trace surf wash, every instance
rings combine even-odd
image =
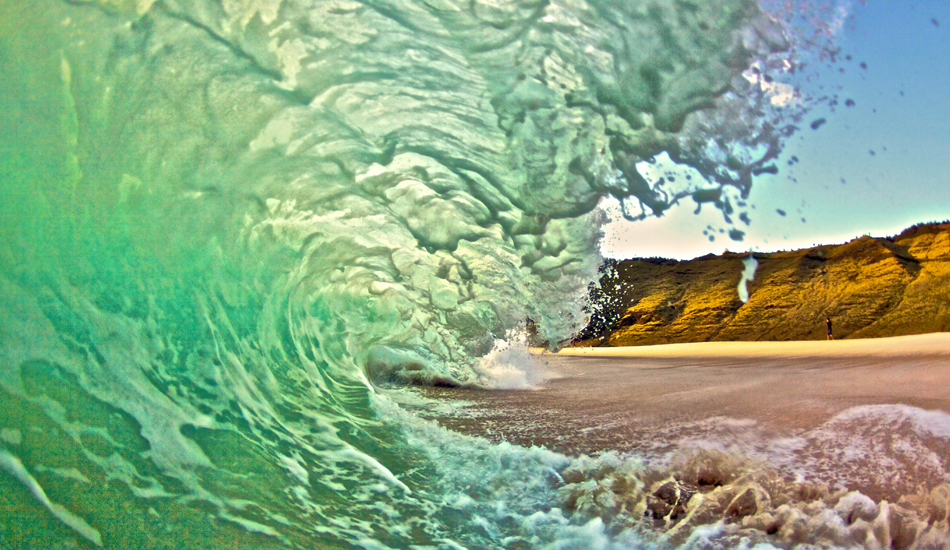
[[[508,4],[430,4],[91,2],[45,0],[38,4],[0,3],[4,80],[0,103],[2,170],[0,395],[4,438],[4,491],[23,512],[0,537],[3,545],[43,547],[95,544],[108,548],[199,548],[490,547],[599,541],[608,546],[655,538],[653,531],[613,533],[602,520],[563,508],[558,479],[572,461],[549,451],[493,445],[447,432],[397,408],[380,381],[484,385],[478,358],[491,350],[496,337],[530,316],[546,341],[563,341],[584,321],[576,303],[596,274],[600,216],[594,208],[605,194],[622,200],[630,216],[660,212],[681,197],[697,197],[722,208],[749,191],[752,174],[772,161],[745,145],[778,143],[775,126],[757,113],[770,99],[741,74],[755,63],[767,69],[786,54],[783,30],[751,1],[718,0],[685,9],[677,2]],[[663,152],[703,173],[704,188],[650,184],[635,166]],[[380,373],[369,368],[372,357],[405,357]]]

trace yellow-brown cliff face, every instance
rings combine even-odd
[[[950,331],[950,223],[917,225],[892,238],[862,237],[842,245],[820,246],[798,251],[755,254],[759,264],[753,281],[748,285],[749,301],[743,304],[736,290],[744,267],[742,254],[710,255],[688,261],[641,259],[620,261],[602,280],[599,301],[604,304],[600,314],[577,344],[619,346],[708,341],[825,339],[825,317],[832,318],[835,338],[876,337]]]

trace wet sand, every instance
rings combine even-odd
[[[467,433],[527,445],[544,445],[569,454],[590,453],[605,449],[625,449],[644,444],[638,437],[667,427],[720,419],[757,423],[764,429],[788,434],[816,428],[844,410],[863,405],[903,404],[923,409],[950,412],[950,333],[853,341],[704,343],[620,348],[568,348],[556,354],[538,353],[551,378],[536,390],[431,389],[429,395],[469,402],[467,414],[443,420],[449,427]]]
[[[543,446],[571,455],[592,454],[606,450],[633,452],[645,457],[664,457],[691,445],[765,457],[769,462],[810,463],[813,470],[824,464],[848,478],[864,474],[844,471],[855,465],[876,469],[875,461],[919,470],[915,463],[932,455],[938,458],[931,471],[919,471],[906,483],[931,485],[946,478],[950,453],[950,333],[868,340],[801,342],[683,344],[629,348],[574,348],[537,355],[551,377],[535,390],[429,389],[426,394],[462,404],[452,412],[431,415],[450,429],[496,441]],[[834,460],[830,457],[849,445],[855,447]],[[911,486],[890,489],[913,490]]]

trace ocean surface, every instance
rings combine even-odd
[[[564,342],[586,322],[582,300],[598,272],[602,198],[616,197],[631,220],[654,215],[683,199],[720,210],[725,220],[742,219],[754,173],[774,171],[773,161],[807,105],[795,102],[794,67],[822,47],[786,3],[739,0],[545,0],[539,1],[359,0],[0,0],[0,549],[308,549],[681,548],[945,547],[947,490],[932,486],[913,516],[856,492],[832,498],[816,491],[811,508],[765,502],[769,479],[677,474],[658,479],[634,451],[583,457],[458,434],[419,413],[422,387],[529,387],[541,379],[524,361],[526,320],[550,343]],[[733,487],[725,511],[678,502],[699,486]],[[646,178],[644,167],[664,156],[687,170]],[[644,509],[639,494],[659,492],[671,510]],[[669,524],[673,510],[694,520]]]

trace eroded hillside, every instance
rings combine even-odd
[[[836,338],[882,337],[950,330],[950,223],[916,225],[891,238],[862,237],[841,245],[820,246],[797,251],[755,254],[758,264],[754,280],[748,285],[749,301],[743,304],[737,292],[746,254],[709,255],[688,261],[637,259],[620,261],[607,270],[595,298],[602,306],[577,344],[619,346],[706,341],[825,339],[825,317],[832,318]]]

